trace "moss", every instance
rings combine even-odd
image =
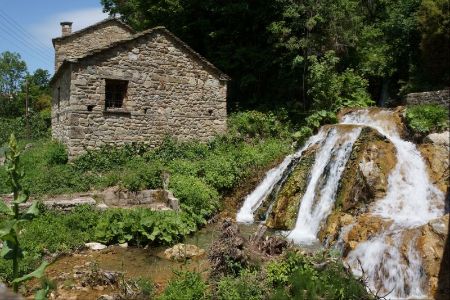
[[[282,229],[284,230],[291,229],[295,226],[300,202],[307,188],[309,180],[309,173],[315,161],[315,149],[311,149],[303,155],[297,165],[282,186],[275,200],[273,208],[267,221],[267,226],[271,228]]]

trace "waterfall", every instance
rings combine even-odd
[[[267,172],[265,177],[262,182],[258,185],[256,189],[245,198],[244,203],[240,210],[237,212],[236,221],[242,223],[254,223],[254,213],[273,190],[277,183],[282,179],[283,175],[287,170],[293,159],[299,159],[304,151],[309,147],[323,140],[325,133],[323,129],[320,133],[310,138],[301,149],[294,154],[286,157],[281,164]]]
[[[444,214],[444,194],[433,185],[428,176],[426,165],[415,145],[401,138],[392,112],[385,110],[358,110],[344,116],[339,124],[321,129],[317,135],[313,136],[303,148],[294,155],[298,157],[312,145],[318,145],[313,166],[309,175],[307,188],[300,202],[295,228],[288,234],[288,238],[299,244],[308,244],[317,240],[317,234],[333,210],[340,179],[353,147],[363,127],[372,127],[392,143],[396,151],[396,164],[388,177],[386,196],[377,200],[369,207],[368,214],[378,217],[391,225],[382,232],[359,244],[344,258],[356,276],[364,276],[371,291],[387,298],[426,298],[425,280],[422,268],[421,258],[417,250],[417,236],[411,237],[411,230],[423,225]],[[292,156],[288,156],[282,164],[268,172],[266,177],[253,193],[248,195],[237,217],[238,221],[253,222],[253,213],[277,185],[285,173],[291,171]],[[352,224],[341,230],[338,244],[343,242],[343,237],[351,228]]]
[[[315,162],[311,172],[311,177],[306,191],[301,201],[295,228],[289,233],[288,238],[297,243],[310,244],[317,240],[317,235],[321,224],[331,212],[334,206],[335,196],[341,175],[351,152],[353,144],[359,135],[361,130],[359,127],[352,128],[348,131],[340,127],[336,127],[330,130],[325,142],[317,153]]]
[[[281,178],[288,166],[291,162],[293,157],[292,155],[288,155],[281,164],[274,168],[268,171],[264,179],[253,192],[246,197],[243,205],[238,212],[236,217],[236,221],[242,223],[254,223],[254,213],[268,195],[269,195],[276,184]]]
[[[423,225],[434,219],[443,215],[444,194],[433,185],[428,177],[425,163],[415,145],[407,141],[401,139],[395,127],[388,121],[390,112],[386,111],[379,112],[376,116],[372,116],[367,111],[347,115],[343,118],[343,123],[373,127],[387,137],[393,144],[397,152],[397,164],[389,176],[387,193],[384,198],[376,202],[370,210],[371,214],[393,222],[389,229],[378,235],[358,245],[347,257],[347,262],[356,275],[365,275],[372,291],[379,291],[386,294],[388,298],[420,298],[427,297],[423,287],[423,275],[421,271],[421,261],[416,249],[414,239],[408,243],[406,259],[402,259],[400,249],[404,231],[413,228]]]

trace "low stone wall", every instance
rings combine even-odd
[[[411,93],[406,95],[406,97],[405,101],[407,105],[428,104],[437,104],[445,106],[450,107],[450,88],[444,90],[424,92],[418,93]]]

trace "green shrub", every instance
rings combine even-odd
[[[411,106],[407,107],[405,115],[407,124],[407,126],[415,132],[422,134],[426,134],[431,132],[438,131],[444,129],[448,127],[449,121],[448,111],[445,107],[437,105],[425,104],[421,105]]]
[[[208,287],[204,280],[202,279],[200,273],[195,272],[184,271],[186,272],[179,272],[175,273],[176,277],[170,281],[167,287],[162,294],[159,299],[162,300],[203,300],[210,299]]]
[[[179,175],[173,175],[170,180],[170,188],[183,205],[191,208],[198,216],[206,216],[210,215],[215,211],[216,211],[219,205],[219,194],[214,188],[209,186],[199,179],[193,176]]]
[[[66,149],[64,145],[60,143],[56,142],[52,142],[49,144],[48,155],[48,164],[53,165],[62,165],[67,163],[68,161],[68,154]]]
[[[73,162],[75,169],[82,172],[91,171],[97,172],[108,171],[124,165],[126,163],[133,157],[142,156],[149,150],[149,146],[141,143],[133,143],[119,147],[112,145],[105,145],[95,150],[89,150],[84,154],[75,159]]]
[[[14,133],[18,140],[34,140],[50,136],[50,128],[51,124],[49,115],[45,113],[33,113],[29,115],[29,120],[28,127],[26,126],[27,122],[25,117],[9,118],[0,118],[0,146],[7,142],[11,134]]]
[[[304,256],[300,254],[290,252],[280,261],[274,261],[269,264],[266,269],[269,281],[273,284],[276,289],[271,299],[338,299],[342,300],[347,299],[371,299],[362,281],[355,279],[351,273],[347,271],[340,261],[338,261],[325,253],[318,253],[315,257]],[[327,261],[324,267],[318,268],[316,266]]]
[[[253,138],[256,137],[261,138],[274,137],[287,136],[288,130],[288,126],[284,124],[272,113],[264,113],[256,111],[247,111],[233,114],[229,116],[228,123],[228,127],[231,135],[238,135],[249,138]]]
[[[145,189],[152,189],[161,188],[162,186],[161,173],[162,175],[163,168],[159,162],[147,162],[143,159],[141,157],[133,159],[124,166],[124,170],[122,178],[122,183],[123,187],[131,191],[137,191]]]
[[[310,56],[309,59],[310,66],[308,76],[308,82],[310,87],[307,94],[313,99],[313,108],[319,110],[328,110],[337,111],[343,107],[366,107],[373,104],[367,91],[368,83],[365,79],[360,76],[352,69],[347,69],[342,72],[337,72],[337,66],[339,59],[333,51],[329,51],[323,57],[319,58],[315,56]]]
[[[267,299],[271,292],[271,288],[267,280],[264,275],[260,272],[255,271],[253,272],[247,270],[243,270],[238,277],[226,276],[222,278],[218,283],[217,290],[217,299],[222,300],[254,300]]]

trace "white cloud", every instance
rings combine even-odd
[[[35,36],[37,40],[51,48],[52,46],[51,39],[53,38],[61,36],[61,30],[60,21],[68,21],[73,22],[72,31],[76,31],[100,21],[108,17],[107,13],[103,13],[101,8],[85,8],[87,9],[82,9],[71,11],[62,12],[48,17],[40,23],[32,25],[29,31]]]

